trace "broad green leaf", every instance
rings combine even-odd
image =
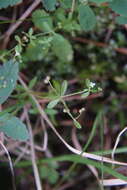
[[[12,60],[8,61],[7,63],[5,63],[1,66],[0,67],[0,104],[1,104],[6,101],[6,100],[10,95],[14,89],[16,85],[16,82],[18,78],[18,72],[19,70],[18,63],[13,61],[14,60]]]
[[[78,121],[74,120],[73,121],[75,126],[79,129],[83,128],[82,127]]]
[[[112,2],[114,0],[89,0],[92,2],[99,4],[107,2]]]
[[[47,104],[47,108],[51,108],[51,109],[55,107],[60,100],[58,99],[50,101],[48,105]]]
[[[82,5],[82,3],[79,7],[79,22],[82,29],[83,30],[87,31],[91,30],[95,27],[96,23],[96,17],[92,9],[87,5]]]
[[[116,22],[119,24],[123,24],[121,25],[126,24],[127,24],[127,17],[123,16],[118,16],[116,18]]]
[[[66,80],[64,80],[61,86],[61,94],[62,96],[66,93],[68,84]]]
[[[127,0],[113,0],[109,5],[112,10],[118,14],[122,15],[127,16]]]
[[[45,31],[43,32],[48,32],[52,31],[53,26],[51,17],[49,16],[50,15],[43,10],[39,9],[35,11],[34,12],[32,15],[32,20],[35,26],[41,30]]]
[[[57,1],[55,0],[42,0],[43,5],[46,10],[49,11],[54,11],[55,9],[55,8]]]
[[[55,34],[52,41],[52,49],[55,54],[61,62],[68,62],[72,61],[73,57],[73,50],[71,45],[68,40],[63,37],[63,36],[59,34]]]
[[[12,6],[18,3],[22,2],[22,0],[0,0],[0,9],[5,8],[9,6]]]
[[[28,139],[29,137],[28,132],[25,125],[16,117],[14,116],[9,115],[11,114],[6,114],[2,116],[0,116],[0,132],[3,132],[8,136],[16,140],[19,140],[24,141]]]

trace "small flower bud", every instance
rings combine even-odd
[[[44,79],[44,83],[47,84],[48,84],[50,80],[50,76],[48,76]]]

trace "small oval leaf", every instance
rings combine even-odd
[[[66,93],[68,84],[66,80],[64,80],[61,87],[61,94],[62,96]]]
[[[81,97],[83,98],[87,98],[89,96],[90,92],[86,92],[82,94]]]
[[[47,106],[47,108],[49,108],[50,109],[55,107],[60,100],[58,99],[54,100],[53,100],[50,102],[49,103]]]
[[[75,126],[79,129],[83,128],[82,127],[78,121],[75,120],[73,121]]]

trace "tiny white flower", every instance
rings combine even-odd
[[[89,86],[92,88],[97,84],[93,82],[92,83],[91,81]]]
[[[15,53],[15,57],[21,56],[20,55],[20,54],[17,50]]]
[[[50,80],[50,76],[48,76],[44,79],[44,83],[47,84],[48,84]]]
[[[85,111],[85,108],[81,108],[79,111],[80,114]]]

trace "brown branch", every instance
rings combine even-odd
[[[96,42],[98,41],[89,40],[84,38],[78,37],[73,38],[74,41],[78,41],[79,42],[88,44],[92,44],[98,47],[102,47],[105,48],[108,47],[106,48],[110,47],[110,45],[102,42]],[[121,48],[114,48],[114,50],[122,54],[123,54],[127,55],[127,48],[123,48],[125,47]]]

